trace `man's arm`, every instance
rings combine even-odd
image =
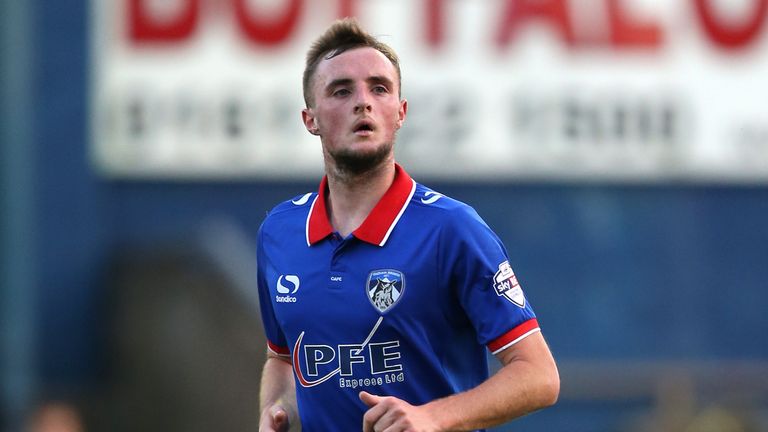
[[[288,431],[289,429],[300,430],[300,424],[295,394],[295,385],[293,377],[292,365],[289,358],[278,356],[269,350],[262,374],[260,394],[260,409],[261,415],[259,427],[259,432],[275,432]]]
[[[430,402],[420,406],[414,406],[397,398],[376,396],[361,391],[360,397],[370,408],[364,417],[363,431],[367,432],[384,429],[393,426],[392,431],[412,430],[427,431],[465,431],[495,426],[555,403],[559,394],[560,380],[555,362],[540,332],[536,332],[496,355],[503,365],[501,369],[487,380],[473,389]]]

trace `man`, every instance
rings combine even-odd
[[[539,330],[536,318],[509,264],[507,254],[499,239],[470,207],[416,183],[394,159],[395,134],[405,121],[408,103],[400,97],[400,68],[395,52],[362,30],[353,19],[336,22],[317,40],[308,53],[304,79],[305,108],[301,114],[306,129],[321,140],[326,174],[317,193],[307,194],[276,206],[264,221],[258,237],[258,272],[260,300],[269,348],[262,379],[260,431],[281,431],[300,424],[303,431],[433,431],[476,430],[496,425],[554,403],[560,390],[556,365]],[[504,366],[489,379],[485,352],[487,346]]]

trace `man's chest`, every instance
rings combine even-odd
[[[344,248],[309,248],[301,253],[272,253],[266,277],[276,314],[286,330],[304,328],[314,323],[323,324],[318,327],[336,328],[364,323],[385,314],[393,316],[412,313],[432,302],[439,291],[440,275],[434,254],[414,250],[408,251],[401,250],[394,252],[388,249],[355,245]]]
[[[445,309],[440,305],[450,300],[450,290],[445,287],[435,252],[429,248],[379,247],[353,241],[338,241],[292,251],[287,248],[277,248],[270,253],[270,262],[266,269],[265,275],[276,317],[289,341],[294,342],[302,332],[329,343],[343,343],[366,337],[380,317],[386,317],[385,329],[418,318],[422,320],[439,320]]]
[[[265,274],[274,312],[292,355],[296,377],[303,387],[313,387],[333,378],[334,386],[382,384],[402,382],[416,370],[424,369],[426,362],[417,354],[425,346],[445,334],[450,320],[458,316],[456,302],[449,288],[442,283],[437,254],[433,250],[419,247],[407,248],[377,247],[353,240],[347,243],[342,242],[314,246],[291,253],[273,250]]]

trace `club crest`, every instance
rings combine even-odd
[[[388,310],[397,303],[402,296],[405,285],[405,281],[403,273],[397,270],[389,269],[383,269],[381,270],[375,270],[370,273],[367,281],[366,290],[369,299],[372,305],[378,310],[383,313]]]

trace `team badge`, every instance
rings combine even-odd
[[[405,285],[404,275],[400,271],[391,269],[373,270],[369,275],[366,286],[367,295],[372,305],[378,310],[383,313],[388,310],[397,303],[402,296]]]
[[[494,276],[493,285],[497,295],[502,296],[516,305],[521,308],[524,308],[526,301],[523,292],[511,267],[508,261],[505,261],[498,266],[498,270]]]

